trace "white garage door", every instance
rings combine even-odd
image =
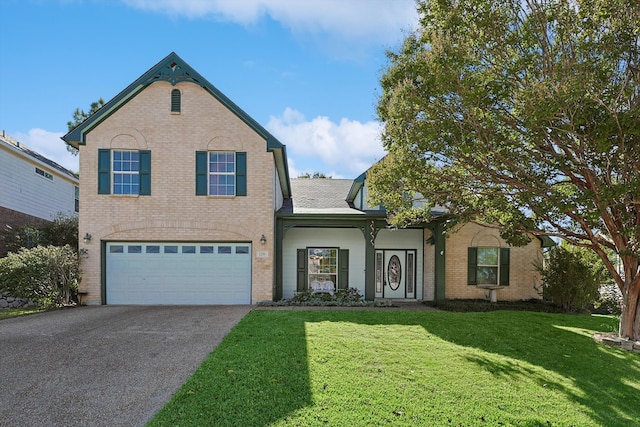
[[[106,304],[251,304],[251,245],[247,243],[171,243],[111,242],[106,245]]]

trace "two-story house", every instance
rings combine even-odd
[[[13,227],[26,225],[39,226],[59,215],[71,215],[78,211],[78,189],[79,181],[77,175],[26,146],[10,136],[3,131],[0,137],[0,230],[4,231],[7,227]],[[6,249],[0,239],[0,256],[6,255]]]
[[[85,250],[81,291],[88,293],[83,300],[91,304],[247,304],[290,297],[296,292],[307,288],[330,293],[347,286],[357,288],[367,299],[382,298],[422,299],[482,297],[488,295],[487,287],[497,287],[503,299],[523,299],[537,296],[533,287],[537,276],[532,261],[541,255],[542,241],[536,239],[525,248],[509,248],[495,230],[474,223],[445,240],[444,216],[425,226],[402,230],[388,230],[384,211],[366,206],[366,172],[355,180],[290,179],[285,146],[174,53],[170,53],[62,139],[80,150],[80,247]]]

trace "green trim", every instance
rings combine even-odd
[[[82,123],[62,137],[66,143],[76,148],[86,144],[86,135],[97,126],[148,86],[157,81],[166,81],[174,85],[181,82],[189,82],[199,85],[209,93],[265,140],[266,144],[266,150],[274,153],[277,168],[280,174],[280,183],[284,197],[290,197],[291,190],[285,146],[276,138],[190,66],[175,53],[171,51],[169,55],[152,67]]]
[[[541,244],[541,248],[548,248],[557,246],[557,244],[552,238],[548,236],[543,235],[541,236],[535,236],[540,240]]]
[[[446,241],[444,223],[441,219],[435,223],[433,231],[435,237],[434,250],[434,260],[435,292],[435,300],[440,301],[445,300],[446,290],[445,276],[446,260]]]
[[[500,248],[500,257],[499,261],[500,265],[499,272],[499,286],[509,286],[510,268],[510,248]]]
[[[111,149],[98,149],[98,188],[97,190],[98,194],[111,194],[111,184],[110,180],[111,174]]]
[[[179,89],[173,89],[171,92],[171,102],[170,111],[173,113],[180,113],[181,111],[181,93]]]
[[[297,249],[296,262],[296,288],[297,292],[301,292],[305,291],[308,287],[308,283],[307,255],[308,251],[305,247],[305,249]]]
[[[359,190],[364,187],[364,184],[366,180],[367,172],[366,171],[360,175],[354,180],[347,196],[346,201],[350,203],[353,203],[357,195]]]
[[[106,265],[107,267],[106,256],[107,252],[106,250],[107,242],[102,240],[100,242],[100,248],[101,270],[101,287],[100,285],[101,293],[101,305],[107,305],[106,290]]]
[[[140,185],[139,190],[139,195],[143,196],[147,196],[151,195],[151,150],[139,150],[139,181]]]
[[[468,247],[468,272],[467,277],[468,275],[467,284],[470,285],[477,285],[477,247]]]
[[[276,238],[275,251],[275,268],[274,274],[275,278],[274,285],[274,292],[273,297],[274,301],[280,301],[283,297],[283,243],[284,233],[283,222],[276,218],[275,221],[275,234]]]
[[[247,196],[247,152],[236,152],[235,158],[236,162],[236,185],[235,196]]]
[[[207,196],[208,194],[208,153],[207,151],[196,151],[195,156],[195,196]]]
[[[337,289],[348,289],[349,285],[349,249],[338,249],[338,280]]]
[[[365,235],[365,301],[375,301],[375,246],[370,243],[366,237],[366,232]]]

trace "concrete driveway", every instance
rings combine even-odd
[[[96,306],[82,307],[32,315],[0,321],[0,426],[140,426],[150,419],[171,397],[238,321],[251,310],[251,306]]]

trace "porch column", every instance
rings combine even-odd
[[[435,301],[441,301],[445,299],[445,266],[446,244],[444,224],[443,221],[437,221],[435,228],[433,231],[435,240],[434,261],[435,291]]]
[[[360,228],[363,233],[365,242],[365,300],[372,301],[375,299],[375,239],[380,228],[375,220],[371,220],[368,224]]]

